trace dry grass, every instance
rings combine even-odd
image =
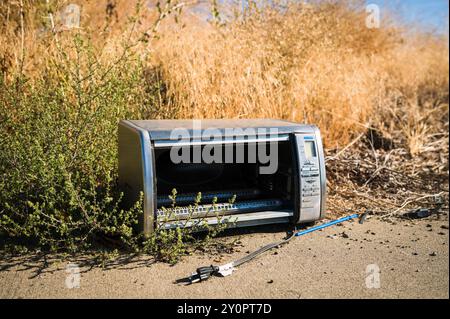
[[[234,17],[228,13],[235,12],[239,6],[228,5],[220,11],[228,14],[225,25],[217,26],[187,11],[176,24],[169,16],[159,30],[158,38],[139,48],[139,52],[147,62],[150,70],[157,70],[168,90],[162,115],[180,118],[235,118],[272,117],[317,124],[323,132],[327,146],[331,148],[344,145],[370,125],[375,125],[389,137],[393,131],[400,130],[412,154],[416,155],[425,149],[427,135],[436,133],[436,128],[425,123],[429,113],[437,109],[447,111],[449,67],[447,37],[442,38],[421,33],[409,34],[386,18],[379,29],[367,29],[364,22],[366,15],[362,1],[339,2],[318,0],[316,6],[289,1],[287,7],[267,6],[258,10],[252,7]],[[65,42],[75,31],[59,33],[56,37],[42,30],[42,26],[51,27],[47,9],[55,11],[67,1],[49,1],[49,5],[30,5],[30,1],[23,0],[26,13],[23,45],[20,22],[20,0],[15,4],[2,4],[3,19],[0,60],[5,75],[23,64],[25,72],[41,72],[46,66],[46,56],[53,53],[54,39]],[[120,44],[130,31],[129,18],[135,15],[135,1],[78,1],[82,6],[82,32],[93,38],[103,59],[112,60],[121,53]],[[138,38],[154,24],[158,15],[154,9],[149,9],[148,2],[143,2],[139,23],[133,25],[133,37]],[[58,16],[55,12],[52,17],[58,26]]]
[[[368,30],[364,24],[365,12],[350,9],[345,5],[331,5],[326,3],[313,7],[293,3],[285,13],[269,8],[260,13],[250,13],[244,20],[237,19],[220,28],[201,25],[189,22],[182,28],[169,28],[153,46],[153,62],[161,68],[172,98],[170,106],[176,110],[175,116],[194,118],[235,118],[272,117],[317,124],[323,132],[328,147],[342,146],[358,133],[366,129],[370,125],[378,125],[388,136],[395,130],[402,130],[412,154],[416,154],[425,144],[426,135],[433,132],[423,122],[425,114],[437,107],[445,110],[448,81],[448,48],[445,41],[419,35],[415,38],[404,36],[399,28],[390,27],[387,20],[385,28]],[[426,101],[419,100],[430,92],[439,94]],[[398,120],[398,114],[406,112],[403,119]],[[404,102],[401,106],[397,105],[400,99]],[[384,115],[380,121],[380,111]]]

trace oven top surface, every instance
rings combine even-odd
[[[208,128],[215,128],[220,130],[225,136],[226,134],[225,128],[240,128],[244,129],[249,128],[265,128],[267,129],[274,128],[278,129],[278,134],[286,134],[294,132],[313,132],[315,126],[296,123],[282,120],[270,119],[208,119],[199,121],[191,120],[131,120],[121,121],[125,124],[131,124],[149,132],[151,139],[156,140],[163,140],[170,139],[171,132],[175,129],[183,128],[191,132],[195,129],[198,129],[199,124],[202,131]]]

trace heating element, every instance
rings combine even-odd
[[[169,228],[180,227],[189,227],[202,222],[213,224],[220,222],[228,222],[237,227],[276,223],[299,223],[315,221],[323,217],[325,210],[326,182],[323,150],[320,133],[317,127],[278,120],[252,120],[124,120],[119,123],[119,184],[124,194],[125,206],[130,207],[143,195],[143,214],[140,219],[139,228],[148,235],[157,227]]]

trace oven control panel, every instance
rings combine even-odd
[[[313,221],[319,219],[321,211],[321,176],[318,146],[314,135],[308,134],[296,134],[299,165],[300,199],[300,213],[299,222],[304,222]]]

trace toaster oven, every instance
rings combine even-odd
[[[170,228],[191,226],[200,221],[211,225],[228,221],[234,227],[279,223],[305,223],[321,219],[325,213],[326,183],[324,155],[320,132],[318,127],[279,120],[264,119],[238,120],[120,120],[118,133],[119,147],[119,184],[124,196],[125,206],[131,206],[143,195],[143,212],[139,224],[140,230],[146,234],[152,233],[156,227]],[[201,195],[200,203],[193,205],[200,191]],[[176,198],[169,197],[176,188]]]

